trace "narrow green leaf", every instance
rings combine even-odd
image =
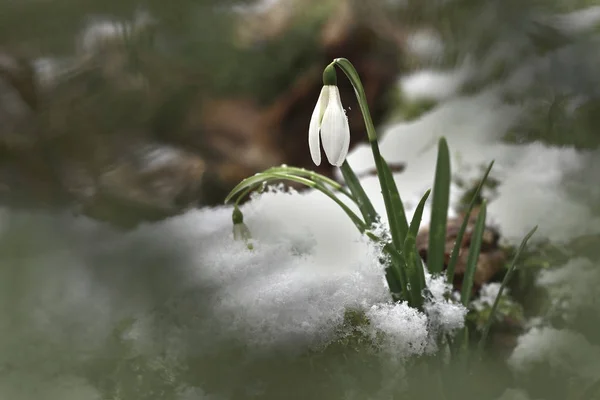
[[[446,140],[442,137],[439,141],[436,171],[433,189],[433,196],[429,237],[427,261],[428,268],[431,273],[439,273],[443,270],[445,254],[447,219],[449,203],[451,170],[449,151]]]
[[[470,216],[480,192],[493,166],[494,161],[492,161],[486,170],[475,192],[467,210],[457,236],[448,265],[446,273],[448,283],[452,284],[456,265],[460,251],[464,234],[468,225]]]
[[[423,196],[415,210],[410,226],[409,230],[412,235],[416,238],[419,230],[423,212],[425,204],[430,194],[431,190],[427,190]]]
[[[410,235],[416,238],[418,234],[421,222],[425,204],[428,198],[431,191],[427,190],[416,208],[412,218],[409,230]],[[425,279],[424,266],[420,255],[415,246],[415,251],[417,251],[416,264],[419,279],[419,283],[422,289],[426,287]]]
[[[389,243],[384,246],[384,250],[389,256],[390,263],[386,269],[386,279],[394,301],[405,300],[411,303],[411,295],[408,290],[406,271],[406,263],[402,254],[397,251],[391,243]]]
[[[481,339],[480,338],[479,348],[480,354],[485,344],[486,340],[494,320],[495,314],[505,287],[506,287],[516,269],[517,261],[520,255],[525,248],[528,241],[533,235],[537,229],[536,225],[524,238],[521,243],[511,262],[508,270],[501,284],[500,288],[490,311],[490,313],[484,327]]]
[[[353,196],[356,203],[367,225],[372,225],[378,221],[379,217],[373,206],[371,201],[367,195],[354,172],[346,159],[340,168],[346,183]]]
[[[286,166],[282,166],[278,167],[273,167],[249,177],[243,180],[229,193],[224,202],[226,205],[237,194],[246,189],[251,188],[267,180],[272,180],[271,176],[274,174],[284,174],[301,178],[306,178],[314,183],[322,183],[330,186],[353,200],[355,199],[342,186],[342,185],[330,178],[312,171],[301,168]]]
[[[463,278],[461,298],[462,304],[466,307],[469,302],[473,285],[474,276],[475,274],[485,228],[486,212],[486,202],[484,201],[481,207],[475,226],[471,239],[465,274]]]
[[[271,180],[270,175],[262,173],[259,173],[247,178],[243,180],[237,185],[233,188],[227,196],[224,201],[225,204],[229,203],[236,195],[241,193],[252,187],[257,186],[266,181]]]
[[[422,269],[422,263],[420,263],[420,256],[417,254],[415,238],[410,232],[406,238],[404,245],[404,254],[406,265],[409,290],[411,298],[410,306],[421,309],[423,304],[423,296],[422,292],[424,287],[420,274]]]
[[[226,198],[225,203],[229,202],[236,194],[243,193],[241,194],[247,193],[249,189],[260,184],[275,180],[288,180],[296,182],[320,191],[339,205],[352,221],[360,232],[364,232],[367,228],[366,224],[343,202],[327,187],[321,183],[315,182],[309,179],[291,174],[279,172],[272,172],[268,173],[264,172],[255,175],[244,180],[234,188]]]
[[[272,167],[262,172],[265,173],[269,173],[274,172],[290,174],[303,177],[306,177],[313,181],[325,184],[330,186],[337,191],[338,191],[345,195],[354,201],[353,197],[341,184],[334,180],[326,176],[307,169],[290,166],[281,166],[277,167]]]
[[[389,166],[383,157],[380,157],[383,177],[390,197],[391,214],[388,209],[388,216],[390,228],[394,244],[397,248],[401,249],[403,245],[409,229],[407,219],[402,201],[394,179],[393,174]]]

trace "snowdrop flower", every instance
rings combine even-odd
[[[323,76],[324,85],[322,89],[310,121],[309,128],[309,148],[313,162],[318,166],[321,162],[320,140],[322,140],[325,153],[330,164],[338,167],[342,165],[346,158],[349,149],[350,135],[348,120],[342,105],[339,90],[336,84],[335,72],[331,64],[325,70]]]

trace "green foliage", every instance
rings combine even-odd
[[[488,334],[491,327],[494,321],[495,315],[500,305],[500,303],[504,289],[507,285],[511,278],[516,268],[518,259],[519,259],[521,253],[525,248],[529,239],[531,238],[537,229],[537,225],[527,234],[521,243],[503,280],[498,293],[490,311],[486,324],[484,327],[482,337],[480,343],[480,347],[483,347]]]
[[[433,191],[433,197],[431,218],[429,235],[428,256],[428,267],[431,273],[441,273],[444,266],[444,257],[446,241],[446,232],[450,190],[450,182],[451,174],[449,150],[445,139],[443,137],[439,142],[437,162]]]
[[[481,190],[483,188],[487,181],[488,176],[493,166],[494,162],[492,160],[479,183],[471,195],[471,199],[467,209],[465,211],[465,215],[457,236],[456,241],[451,254],[446,273],[448,283],[453,283],[454,274],[464,234],[468,225],[471,213],[475,205],[476,205],[483,201],[480,196]],[[465,195],[460,203],[464,205],[464,200],[466,196]]]
[[[486,211],[486,204],[484,200],[482,205],[475,225],[468,256],[465,274],[463,281],[461,296],[461,301],[464,306],[468,306],[471,298],[473,284],[473,280],[477,266],[483,235],[485,229]]]
[[[370,226],[378,222],[379,217],[370,200],[352,169],[346,160],[340,168],[346,184],[350,190],[363,217],[366,223]]]
[[[422,309],[427,291],[423,261],[417,251],[415,238],[419,230],[423,211],[430,192],[426,192],[417,207],[409,226],[403,204],[391,170],[379,151],[377,137],[369,114],[360,79],[349,61],[341,59],[340,64],[354,87],[366,124],[388,218],[389,232],[380,232],[376,229],[371,231],[379,221],[379,216],[347,161],[342,166],[342,173],[349,188],[349,192],[336,183],[315,173],[298,168],[283,166],[257,174],[242,181],[227,197],[226,202],[238,201],[250,191],[273,179],[289,179],[320,191],[336,202],[353,221],[360,232],[365,234],[379,245],[383,252],[382,262],[386,264],[386,278],[393,301],[406,301],[411,307]],[[445,139],[441,138],[439,142],[434,186],[428,254],[428,267],[430,272],[440,274],[444,270],[446,255],[446,236],[451,174],[449,149]],[[485,229],[486,211],[486,202],[482,201],[471,242],[460,301],[465,307],[470,307],[473,282]],[[484,343],[490,327],[498,312],[504,313],[506,302],[500,303],[502,293],[516,267],[516,262],[527,241],[534,234],[535,228],[525,238],[516,254],[494,303],[487,314],[479,313],[480,319],[486,316],[481,343]],[[459,250],[471,211],[479,201],[479,194],[493,165],[492,161],[474,191],[450,259],[446,275],[448,282],[452,281]],[[467,351],[470,346],[470,337],[474,336],[465,328],[454,338],[452,346],[460,358],[468,357]],[[351,200],[361,212],[362,220],[336,196],[336,191]],[[338,59],[331,65],[336,65]]]

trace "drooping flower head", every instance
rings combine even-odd
[[[320,148],[322,140],[324,150],[329,163],[335,166],[341,166],[345,160],[349,149],[350,138],[349,123],[341,102],[334,66],[330,65],[324,69],[323,80],[324,85],[322,89],[310,121],[309,130],[309,148],[313,162],[318,166],[321,162],[321,152]]]

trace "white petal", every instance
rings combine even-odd
[[[321,161],[320,136],[320,131],[321,121],[328,102],[328,96],[329,92],[326,86],[324,86],[321,91],[314,110],[311,117],[309,127],[309,136],[308,138],[311,157],[316,166],[320,165]]]
[[[339,89],[335,86],[329,86],[329,97],[327,106],[321,124],[321,138],[323,142],[323,147],[328,160],[333,166],[341,166],[345,160],[349,149],[350,135],[348,120],[341,103]]]

